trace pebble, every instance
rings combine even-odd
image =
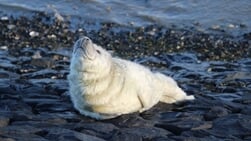
[[[40,51],[36,51],[32,57],[32,59],[37,59],[42,58]]]
[[[55,15],[54,15],[57,20],[57,21],[62,22],[64,21],[64,17],[60,14],[57,12],[56,11]]]
[[[16,26],[17,25],[10,24],[6,26],[8,27],[7,28],[10,30],[14,29]]]
[[[58,37],[54,34],[53,34],[46,36],[50,39],[56,39]]]
[[[230,28],[234,28],[237,27],[233,24],[229,24],[228,27]]]
[[[221,28],[221,26],[219,25],[213,25],[212,24],[211,29],[217,30]]]
[[[2,22],[3,21],[6,21],[10,19],[6,16],[5,16],[1,17]]]
[[[32,31],[28,34],[32,37],[36,37],[39,36],[39,33],[35,31]]]
[[[8,46],[0,46],[0,49],[3,50],[8,50]]]

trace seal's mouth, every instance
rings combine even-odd
[[[96,54],[94,46],[94,44],[93,44],[91,39],[87,37],[83,37],[78,40],[77,41],[74,46],[73,54],[75,55],[80,53],[81,55],[82,53],[83,57],[87,57],[89,59],[93,60],[95,58]]]

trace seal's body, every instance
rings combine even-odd
[[[138,64],[117,58],[113,58],[106,50],[95,44],[87,37],[83,37],[75,43],[70,66],[70,73],[68,76],[70,87],[70,96],[75,108],[82,114],[97,119],[106,119],[115,117],[120,115],[139,111],[140,112],[147,110],[159,102],[172,103],[185,100],[190,100],[194,99],[194,96],[187,96],[185,92],[180,88],[178,86],[176,82],[171,78],[159,73],[153,73],[147,68]]]

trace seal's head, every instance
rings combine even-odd
[[[110,67],[111,61],[111,57],[110,53],[94,43],[93,43],[91,39],[87,37],[82,37],[75,42],[73,51],[72,55],[71,66],[71,70],[73,70],[85,72],[95,72],[103,70]]]

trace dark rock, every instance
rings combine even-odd
[[[63,140],[76,141],[74,140],[78,141],[80,140],[81,141],[104,141],[103,139],[93,136],[78,132],[67,129],[62,128],[58,128],[54,127],[54,128],[45,129],[46,133],[47,131],[48,133],[45,138],[49,139],[50,140]]]
[[[207,112],[204,116],[205,120],[210,121],[220,117],[228,115],[228,110],[223,107],[215,106],[211,108],[210,111]]]
[[[179,112],[165,112],[160,114],[161,116],[161,118],[159,119],[166,121],[176,121],[177,120],[177,116],[178,117],[183,113]]]
[[[228,74],[224,80],[224,81],[228,81],[239,80],[251,79],[251,73],[247,72],[234,72],[229,74]]]
[[[170,138],[168,137],[159,137],[151,139],[154,141],[168,141],[166,140],[171,141],[175,141],[173,138],[172,140],[170,136]]]
[[[49,128],[50,127],[57,126],[55,125],[59,126],[63,126],[67,123],[66,120],[57,118],[58,119],[46,119],[46,117],[41,117],[38,121],[34,120],[26,121],[14,121],[13,120],[12,125],[19,126],[29,126],[39,128],[39,129],[47,127]]]
[[[213,121],[213,126],[208,132],[213,135],[217,137],[221,137],[224,138],[226,134],[227,136],[228,134],[228,138],[237,139],[239,138],[240,139],[247,136],[250,136],[251,130],[251,123],[250,121],[251,117],[249,116],[238,114],[232,114],[234,115],[230,115],[219,118]]]
[[[243,95],[238,101],[242,102],[241,103],[250,105],[251,103],[251,95],[248,93],[247,93],[243,94]]]
[[[122,132],[132,135],[132,134],[135,135],[140,136],[145,140],[152,140],[153,138],[162,137],[166,137],[167,135],[171,135],[171,133],[163,129],[154,127],[132,127],[130,128],[121,128]]]
[[[19,75],[15,73],[9,71],[1,70],[0,68],[0,90],[2,94],[14,94],[18,93],[14,90],[16,90],[14,85],[15,80],[19,79]]]
[[[116,132],[118,133],[115,133],[111,139],[108,140],[115,141],[123,141],[121,140],[126,141],[143,141],[142,137],[138,135],[133,134],[129,134],[121,132]]]
[[[200,125],[196,127],[194,127],[190,130],[198,131],[196,130],[205,130],[213,128],[212,127],[212,122],[207,122],[203,123]]]
[[[246,33],[244,34],[244,38],[249,39],[247,40],[251,40],[251,31],[250,33]]]
[[[39,58],[37,59],[32,59],[31,61],[31,65],[42,68],[52,68],[54,65],[54,61],[50,58]]]
[[[77,123],[78,123],[84,120],[85,121],[90,121],[90,122],[93,120],[86,117],[76,114],[76,112],[74,112],[74,108],[72,106],[72,111],[61,112],[57,113],[52,113],[48,114],[51,115],[56,116],[56,117],[65,119],[68,123],[69,124],[74,124],[69,128],[72,129],[73,129]],[[44,114],[48,115],[47,113]]]
[[[27,111],[23,110],[21,111],[12,111],[12,115],[10,120],[12,121],[10,122],[19,121],[27,121],[31,120],[34,116],[32,112],[33,111]]]
[[[0,77],[1,79],[5,78],[9,78],[9,72],[5,71],[2,70],[0,73]]]
[[[11,138],[6,138],[0,137],[0,140],[3,141],[15,141],[15,139]]]
[[[7,126],[9,123],[10,119],[7,117],[0,116],[0,128]]]
[[[43,95],[43,97],[31,98],[23,98],[23,100],[25,103],[32,104],[48,103],[56,103],[61,101],[59,99],[51,98],[51,96],[50,96],[47,98],[46,99]],[[35,94],[33,95],[37,95],[39,94]]]
[[[0,135],[3,136],[17,140],[34,140],[43,141],[47,141],[47,140],[39,136],[33,134],[42,130],[31,126],[24,125],[22,126],[10,126],[2,128],[0,128]]]
[[[242,109],[241,113],[245,115],[251,115],[251,106],[246,106],[246,107]]]
[[[171,138],[174,139],[176,141],[221,141],[225,139],[219,138],[212,136],[200,137],[202,138],[198,137],[191,137],[191,135],[189,136],[175,136]]]
[[[191,130],[193,128],[195,128],[201,125],[204,122],[193,120],[183,120],[179,121],[167,122],[159,123],[158,123],[154,126],[161,128],[162,128],[176,135],[180,135],[183,132]]]
[[[115,131],[119,129],[119,128],[113,125],[114,124],[106,123],[96,122],[94,123],[80,123],[76,124],[76,127],[75,125],[74,130],[79,131],[84,133],[85,132],[89,132],[89,133],[94,135],[95,136],[96,136],[104,138],[109,138],[112,134]]]
[[[68,104],[64,104],[63,102],[55,102],[55,100],[52,104],[51,102],[53,101],[47,101],[43,102],[36,104],[37,105],[33,108],[37,110],[35,111],[42,112],[60,112],[69,111],[72,107],[72,106]]]
[[[240,110],[244,108],[244,105],[242,104],[237,103],[229,101],[225,101],[221,103],[225,106],[223,107],[225,107],[230,110],[231,110],[232,113],[238,113],[242,111]]]
[[[49,91],[51,91],[58,95],[61,95],[67,91],[68,91],[68,81],[62,79],[58,79],[53,82],[55,83],[51,83],[50,85],[47,85],[46,89]]]
[[[17,100],[21,100],[21,96],[16,93],[18,93],[15,89],[11,88],[13,86],[11,86],[4,88],[0,88],[0,90],[2,93],[0,96],[1,99],[10,99]]]
[[[33,84],[29,85],[24,88],[23,88],[21,92],[25,94],[26,95],[31,95],[28,97],[35,97],[33,98],[40,97],[51,97],[51,95],[48,95],[44,96],[44,94],[48,93],[45,89],[44,87],[40,87]]]
[[[25,114],[26,114],[32,111],[31,107],[30,107],[25,103],[21,101],[17,100],[14,99],[14,100],[9,99],[7,100],[0,101],[0,105],[4,105],[5,112],[6,111],[20,112],[21,114],[20,110],[21,111]]]
[[[16,65],[12,64],[11,62],[6,60],[2,60],[0,59],[1,64],[0,62],[0,68],[7,69],[8,70],[12,70],[17,68]]]

